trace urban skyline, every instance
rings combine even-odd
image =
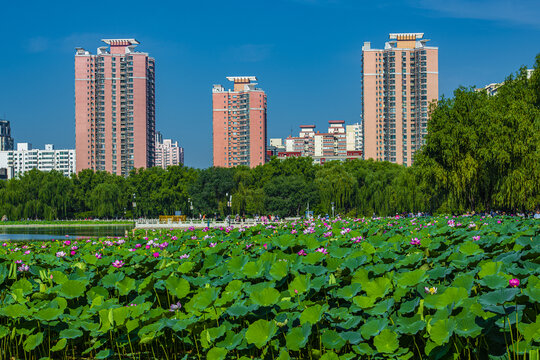
[[[30,29],[17,20],[23,12],[21,5],[12,2],[4,5],[5,20],[0,26],[7,36],[3,43],[11,55],[0,60],[2,87],[0,91],[0,116],[11,120],[13,136],[21,141],[28,141],[40,147],[49,142],[63,148],[74,148],[73,49],[77,46],[94,49],[99,38],[136,37],[159,63],[156,78],[156,126],[170,137],[181,141],[186,150],[186,166],[207,167],[212,164],[207,152],[211,147],[211,113],[208,94],[209,86],[228,74],[253,74],[262,79],[269,98],[268,138],[288,135],[289,130],[303,123],[313,123],[321,129],[328,119],[342,119],[350,123],[359,122],[361,111],[361,48],[364,41],[382,45],[391,31],[422,31],[432,40],[431,44],[440,48],[439,61],[439,94],[448,96],[460,85],[482,87],[490,83],[503,81],[505,76],[522,65],[530,67],[538,49],[531,45],[540,33],[537,20],[540,8],[537,2],[526,1],[515,7],[504,7],[504,1],[495,1],[488,4],[457,6],[459,12],[449,12],[442,5],[413,2],[362,3],[349,1],[291,0],[277,2],[270,8],[261,3],[242,1],[232,4],[210,3],[215,11],[207,12],[208,5],[193,3],[182,5],[182,22],[168,21],[176,18],[180,5],[156,8],[148,12],[135,11],[137,1],[127,10],[122,2],[109,5],[110,12],[122,9],[133,22],[112,22],[100,16],[99,6],[83,10],[94,21],[82,22],[75,15],[84,8],[78,4],[67,6],[55,3],[52,9],[39,3],[24,8],[25,19],[35,25]],[[257,17],[257,31],[245,32],[242,37],[216,39],[220,28],[228,28],[226,19],[234,15],[246,18]],[[501,51],[505,44],[512,45],[512,51]],[[183,134],[198,134],[184,139]]]

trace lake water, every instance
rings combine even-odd
[[[126,230],[130,231],[135,226],[131,225],[108,225],[106,226],[65,226],[43,227],[0,227],[0,241],[14,240],[15,241],[39,241],[59,239],[65,239],[67,234],[71,238],[95,237],[116,236],[124,236]]]

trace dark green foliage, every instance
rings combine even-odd
[[[213,167],[201,170],[178,166],[167,168],[135,169],[125,178],[103,172],[83,171],[71,179],[64,178],[57,172],[43,173],[33,169],[20,179],[0,182],[0,216],[6,215],[11,220],[28,219],[68,219],[86,217],[114,218],[119,217],[156,217],[160,215],[172,215],[176,211],[196,216],[200,213],[209,216],[271,214],[283,217],[303,215],[308,208],[318,214],[330,214],[333,202],[336,214],[363,215],[389,215],[412,212],[447,213],[481,212],[490,210],[517,211],[534,211],[540,204],[540,54],[531,78],[527,79],[525,69],[507,79],[495,97],[472,89],[458,88],[451,99],[444,98],[433,106],[425,144],[417,155],[413,166],[409,168],[385,162],[364,161],[328,162],[321,166],[312,164],[311,158],[273,159],[264,165],[252,169],[242,166],[230,169]]]
[[[535,69],[531,78],[527,79],[526,69],[522,68],[515,76],[508,77],[495,96],[489,96],[484,92],[478,92],[473,89],[459,88],[454,93],[454,97],[449,99],[442,98],[433,110],[429,123],[426,143],[416,158],[414,167],[424,182],[423,190],[431,196],[430,208],[439,208],[443,212],[463,212],[469,210],[481,211],[495,209],[530,211],[535,209],[540,203],[540,54],[536,60]]]

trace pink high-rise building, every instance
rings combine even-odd
[[[399,34],[390,34],[384,49],[372,49],[370,42],[365,42],[363,47],[362,82],[363,143],[365,159],[373,159],[407,165],[411,165],[415,154],[423,144],[427,129],[430,103],[438,99],[438,48],[426,46],[428,39],[423,39],[423,33],[401,33]]]
[[[154,83],[155,79],[154,60],[145,53],[134,51],[138,41],[134,39],[102,39],[109,47],[99,47],[95,56],[82,48],[76,48],[75,61],[75,107],[76,129],[76,158],[77,172],[84,169],[103,170],[119,175],[127,175],[131,169],[152,167],[155,162],[155,100]]]
[[[213,85],[213,165],[220,167],[231,167],[242,165],[253,167],[264,164],[266,160],[267,116],[267,98],[264,91],[255,87],[257,79],[253,76],[226,77],[234,83],[234,90],[226,90],[220,85]]]

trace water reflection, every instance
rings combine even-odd
[[[124,236],[127,229],[130,232],[134,225],[108,225],[106,226],[86,226],[76,227],[72,226],[44,227],[0,227],[0,241],[14,240],[17,241],[38,241],[60,239],[65,239],[67,234],[71,238],[103,237],[108,236]]]

